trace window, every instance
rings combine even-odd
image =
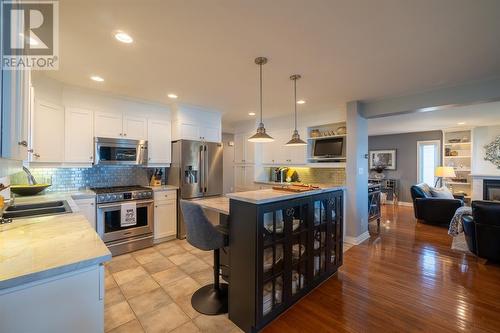
[[[440,140],[435,140],[431,141],[417,141],[417,158],[418,180],[419,183],[424,182],[433,187],[435,183],[435,170],[441,163],[440,144]]]

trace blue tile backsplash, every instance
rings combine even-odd
[[[131,185],[148,185],[150,178],[154,171],[154,168],[147,168],[136,166],[103,166],[97,165],[90,168],[31,168],[30,171],[35,178],[40,183],[50,182],[53,184],[44,192],[69,191],[78,190],[93,187],[124,186]],[[11,176],[11,184],[28,184],[27,178],[25,172],[19,172]],[[162,173],[165,175],[165,168]]]

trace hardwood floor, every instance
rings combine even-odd
[[[265,333],[292,332],[444,332],[500,332],[500,266],[451,249],[452,240],[445,228],[417,223],[414,218],[412,208],[386,206],[378,235],[375,222],[370,224],[371,238],[360,245],[352,247],[345,253],[343,265],[338,274],[324,283],[264,329]]]

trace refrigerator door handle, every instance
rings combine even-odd
[[[208,153],[208,149],[207,145],[204,145],[205,157],[205,175],[208,175],[209,173],[209,164]],[[205,194],[208,190],[208,177],[205,177]]]
[[[200,146],[200,152],[199,167],[198,167],[200,175],[199,176],[199,182],[200,192],[203,193],[204,193],[205,180],[205,169],[204,171],[205,165],[205,158],[204,145]]]

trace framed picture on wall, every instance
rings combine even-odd
[[[381,166],[386,170],[396,170],[396,149],[390,150],[371,150],[369,153],[369,167],[371,170]]]

